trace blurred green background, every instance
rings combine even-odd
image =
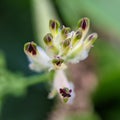
[[[0,0],[0,107],[1,109],[0,120],[44,120],[48,119],[50,113],[54,105],[55,101],[47,99],[48,91],[46,84],[44,82],[33,86],[31,85],[26,85],[29,79],[38,79],[42,76],[29,70],[28,65],[28,61],[23,51],[23,46],[25,42],[34,40],[36,41],[35,25],[33,7],[36,6],[32,3],[37,0]],[[120,0],[102,0],[98,1],[94,0],[45,0],[45,1],[52,4],[55,11],[57,15],[60,19],[63,24],[70,27],[75,28],[77,21],[81,18],[85,16],[91,19],[91,26],[90,30],[98,33],[99,38],[96,42],[94,47],[91,52],[91,54],[94,58],[93,62],[95,65],[96,72],[98,79],[98,85],[96,90],[93,96],[93,101],[95,112],[99,115],[102,120],[120,120],[120,17],[119,13],[120,9]],[[84,120],[97,120],[97,117],[89,117]],[[41,10],[39,16],[43,17],[46,12]],[[46,4],[43,9],[48,9],[50,4]],[[43,0],[39,0],[41,7],[43,3]],[[41,34],[42,30],[38,32]],[[41,20],[40,25],[42,26]]]

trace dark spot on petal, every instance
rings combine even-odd
[[[58,56],[56,56],[55,60],[54,58],[52,62],[54,63],[52,64],[58,65],[56,66],[61,66],[61,64],[65,61],[62,59]]]
[[[63,93],[63,89],[60,88],[60,93]]]
[[[76,32],[76,38],[79,39],[80,39],[82,35],[82,31],[79,30],[79,28]]]
[[[61,64],[61,62],[59,61],[55,63],[57,64],[55,65],[60,66]]]
[[[78,31],[77,30],[76,35],[80,34],[80,31]]]
[[[33,46],[31,42],[28,46],[27,51],[31,53],[33,54],[31,55],[36,55],[37,54],[36,51],[36,47],[34,45]]]
[[[56,23],[54,21],[51,23],[51,27],[54,29],[56,27]]]
[[[65,38],[63,39],[67,38],[69,31],[70,33],[70,28],[68,27],[63,27],[61,32],[63,37]]]
[[[81,25],[82,29],[85,30],[87,25],[86,19],[83,19]]]
[[[62,88],[64,89],[60,88],[60,90],[59,90],[61,95],[64,97],[71,97],[71,94],[69,94],[73,91],[70,89],[70,90],[67,88]]]
[[[47,39],[49,43],[50,42],[51,42],[52,39],[49,35]]]
[[[53,37],[51,33],[49,33],[45,35],[44,39],[43,39],[46,44],[46,45],[50,45],[51,42],[52,44]]]
[[[70,89],[69,91],[71,94],[72,90],[72,89]]]
[[[55,57],[58,59],[60,59],[60,57],[58,56]]]
[[[68,47],[70,44],[71,39],[69,38],[65,40],[64,39],[63,45],[64,47]]]
[[[71,97],[71,95],[69,94],[67,94],[67,97]]]
[[[92,40],[94,36],[93,34],[89,36],[89,40]]]

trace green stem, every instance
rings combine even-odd
[[[50,73],[46,73],[39,75],[30,77],[29,80],[27,80],[26,84],[27,86],[34,85],[39,83],[48,81],[52,80],[54,75],[53,72],[48,72]]]

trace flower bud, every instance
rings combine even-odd
[[[82,18],[78,23],[78,27],[82,28],[82,30],[86,30],[89,26],[89,19],[85,17],[86,18]]]
[[[82,35],[82,30],[80,28],[75,32],[74,37],[72,40],[72,46],[76,45],[81,39]]]
[[[71,41],[71,39],[69,38],[63,41],[63,48],[65,48],[69,46]]]
[[[68,54],[69,50],[70,50],[71,38],[67,38],[69,39],[64,40],[62,44],[62,50],[60,55],[62,56],[66,56],[64,55]]]
[[[97,38],[98,37],[97,33],[93,33],[89,35],[84,42],[84,43],[86,47],[86,48],[90,48]]]
[[[56,57],[56,58],[52,60],[52,62],[55,66],[56,68],[61,66],[61,65],[64,61],[64,60],[58,57]]]
[[[66,39],[69,32],[70,32],[70,28],[68,27],[64,27],[64,25],[61,31],[61,35],[63,39]]]
[[[24,45],[24,50],[26,54],[26,52],[32,55],[36,55],[37,53],[36,45],[37,46],[34,42],[29,42]]]
[[[49,46],[53,45],[53,40],[52,42],[53,38],[53,37],[51,33],[47,33],[49,34],[46,34],[43,40],[44,40],[45,44]]]
[[[53,37],[51,33],[49,33],[45,35],[44,39],[43,39],[45,44],[46,44],[47,51],[50,56],[55,55],[58,53],[58,49],[55,45],[53,39]]]
[[[58,32],[59,26],[60,28],[60,23],[56,20],[50,20],[49,23],[49,28],[53,36],[57,36],[56,35]]]
[[[75,38],[78,39],[80,39],[82,35],[82,33],[81,29],[78,29],[75,34]]]
[[[88,40],[91,41],[92,39],[92,41],[97,39],[97,35],[98,37],[97,33],[93,33],[88,36]]]
[[[89,19],[85,17],[81,19],[78,23],[78,27],[82,29],[82,34],[83,34],[82,38],[84,38],[86,35],[89,29],[90,23]]]

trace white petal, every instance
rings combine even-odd
[[[71,96],[68,101],[67,104],[72,104],[74,101],[75,96],[74,85],[71,81],[70,84],[70,88],[72,89]]]
[[[50,67],[51,66],[49,60],[50,62],[50,59],[42,48],[37,46],[37,53],[38,54],[34,55],[28,53],[27,55],[30,62],[30,66],[29,64],[30,69],[34,70],[38,72],[45,69]]]
[[[68,34],[67,40],[69,38],[71,38],[75,35],[75,31],[72,31],[69,33]]]
[[[51,91],[48,96],[49,99],[53,98],[56,94],[57,92],[60,96],[61,98],[61,95],[59,93],[60,88],[65,88],[63,87],[70,88],[70,85],[68,81],[66,76],[65,75],[64,71],[60,70],[56,70],[56,71],[53,83],[53,87]]]
[[[53,85],[54,87],[58,92],[59,93],[60,88],[66,88],[64,87],[69,88],[70,88],[70,85],[66,76],[63,70],[57,70],[55,76]]]
[[[34,71],[39,72],[45,69],[45,67],[38,64],[32,62],[32,63],[29,64],[29,68]]]
[[[81,61],[86,59],[88,56],[88,52],[90,51],[86,50],[82,50],[81,52],[72,59],[71,59],[67,62],[73,63],[77,63]]]
[[[52,91],[50,93],[48,97],[49,99],[53,98],[56,94],[57,92],[62,100],[63,100],[63,98],[60,93],[60,88],[67,88],[72,90],[71,95],[71,97],[69,98],[67,103],[70,104],[73,102],[75,96],[74,89],[74,84],[73,86],[72,82],[69,82],[63,70],[57,70],[55,76],[54,80],[53,85]]]
[[[49,66],[49,63],[50,59],[48,55],[46,53],[41,47],[37,46],[38,51],[39,53],[38,58],[39,62],[47,66]]]
[[[53,99],[57,93],[57,90],[53,88],[49,94],[48,97],[48,99]]]

